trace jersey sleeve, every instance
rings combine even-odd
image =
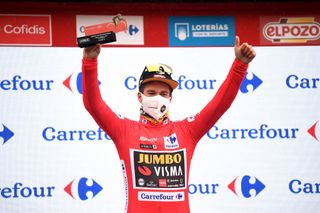
[[[83,99],[84,105],[87,110],[91,115],[96,122],[100,127],[102,129],[109,135],[114,142],[120,137],[121,133],[119,130],[123,129],[124,124],[123,123],[119,116],[115,114],[103,100],[99,89],[98,76],[98,71],[97,67],[98,67],[97,59],[84,58],[82,61],[82,77],[83,95]]]
[[[237,59],[235,59],[228,74],[226,78],[211,101],[196,115],[184,120],[184,121],[190,132],[191,136],[195,142],[198,142],[210,129],[228,109],[231,105],[235,98],[246,73],[248,65],[244,63]]]

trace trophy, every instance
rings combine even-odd
[[[99,24],[89,26],[85,26],[84,29],[85,36],[77,38],[77,42],[79,47],[83,48],[84,47],[93,46],[99,43],[101,44],[115,42],[116,40],[116,34],[117,32],[126,31],[128,29],[126,20],[122,18],[123,17],[119,14],[112,18],[112,22],[110,22]]]

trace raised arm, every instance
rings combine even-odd
[[[210,129],[227,110],[231,105],[235,98],[246,73],[249,64],[253,59],[257,55],[252,47],[252,46],[247,43],[240,44],[240,40],[238,35],[235,40],[235,44],[234,49],[236,59],[235,59],[229,72],[226,78],[214,97],[204,108],[199,114],[197,114],[194,120],[190,122],[187,120],[185,120],[186,124],[189,128],[191,134],[195,141],[200,140],[203,135],[210,130]]]
[[[83,99],[84,105],[87,110],[91,115],[99,126],[114,140],[118,137],[120,133],[119,130],[122,124],[121,120],[108,106],[102,99],[101,94],[99,89],[98,78],[98,57],[100,53],[101,49],[100,43],[95,46],[85,47],[83,52],[82,69]]]

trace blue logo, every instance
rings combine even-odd
[[[217,126],[213,126],[207,133],[207,135],[210,139],[219,141],[224,140],[247,140],[249,139],[250,141],[255,140],[261,141],[261,139],[268,139],[268,141],[273,141],[269,139],[282,139],[296,139],[298,136],[299,132],[299,128],[285,128],[271,127],[267,124],[262,124],[257,127],[247,128],[248,127],[240,128],[220,128]]]
[[[22,184],[24,183],[18,182],[11,187],[4,187],[0,186],[0,198],[10,199],[11,198],[45,198],[52,197],[53,195],[53,191],[55,190],[55,186],[26,186]]]
[[[183,17],[169,17],[169,46],[233,46],[234,44],[235,31],[234,22],[234,17],[228,16],[203,16],[193,17],[189,16]]]
[[[7,90],[16,91],[26,91],[30,90],[39,91],[48,91],[52,90],[54,80],[38,80],[32,79],[34,80],[25,79],[21,76],[19,75],[15,75],[11,78],[13,79],[7,79],[1,80],[0,78],[0,90],[2,90],[9,91]]]
[[[248,87],[250,84],[252,87],[252,92],[258,88],[263,82],[260,78],[259,78],[253,73],[251,73],[252,77],[250,78],[249,79],[248,75],[251,75],[247,73],[240,87],[240,91],[243,93],[247,93],[249,92]]]
[[[102,142],[107,140],[111,140],[111,139],[100,127],[96,130],[91,130],[93,129],[87,130],[83,130],[85,129],[79,130],[69,130],[57,129],[53,127],[46,127],[42,132],[42,136],[45,141],[51,142],[51,141],[55,142],[59,142],[63,141],[65,142],[82,141],[95,142],[100,141]]]
[[[171,145],[172,144],[174,144],[175,143],[177,139],[176,139],[175,135],[173,135],[169,137]]]
[[[70,195],[73,199],[76,199],[74,195],[77,194],[79,199],[83,201],[88,200],[89,198],[87,195],[88,192],[91,192],[92,194],[91,200],[92,199],[103,189],[95,180],[91,179],[92,180],[92,184],[90,185],[87,184],[89,178],[83,177],[78,181],[78,184],[76,184],[75,180],[71,181],[64,189],[64,191]],[[73,188],[75,188],[74,191],[73,193]],[[75,187],[72,186],[75,185]]]
[[[255,177],[252,178],[256,181],[253,183],[249,180],[253,177],[246,175],[239,180],[239,177],[235,178],[228,186],[228,188],[238,196],[239,192],[237,192],[236,188],[239,188],[235,186],[238,185],[240,186],[240,192],[241,193],[243,197],[247,198],[256,197],[265,187],[265,186],[260,180]],[[255,195],[253,195],[249,192],[253,190],[255,191]]]
[[[129,25],[128,30],[129,35],[132,35],[130,36],[137,34],[139,30],[136,26],[132,25]]]
[[[165,149],[174,149],[179,147],[179,144],[175,133],[173,133],[173,134],[167,137],[163,137],[164,141],[164,145]]]
[[[176,196],[177,201],[178,200],[181,200],[183,197],[184,196],[180,193],[179,192]]]
[[[202,195],[208,194],[206,195],[213,194],[217,194],[217,190],[219,186],[219,184],[216,184],[212,183],[210,184],[189,184],[188,187],[188,193],[191,194],[204,194]]]
[[[3,124],[2,123],[3,129],[0,133],[0,138],[3,138],[3,145],[11,138],[14,136],[14,133],[7,127]]]
[[[318,196],[320,194],[320,190],[319,183],[317,182],[305,182],[301,180],[297,179],[294,179],[289,182],[289,189],[291,193],[298,194],[305,194]]]
[[[63,85],[68,88],[72,93],[77,92],[78,94],[82,94],[83,89],[82,88],[82,72],[79,72],[75,77],[74,73],[69,76],[68,78],[63,81]],[[99,80],[98,82],[99,86],[101,83]]]

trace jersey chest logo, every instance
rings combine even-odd
[[[174,149],[179,148],[179,143],[175,133],[171,134],[171,135],[167,137],[163,137],[164,141],[164,148],[167,149]]]
[[[139,189],[164,189],[168,190],[181,189],[186,189],[187,173],[186,175],[187,167],[186,151],[185,149],[170,151],[151,151],[130,149],[130,156],[132,172],[133,184],[134,188]]]

